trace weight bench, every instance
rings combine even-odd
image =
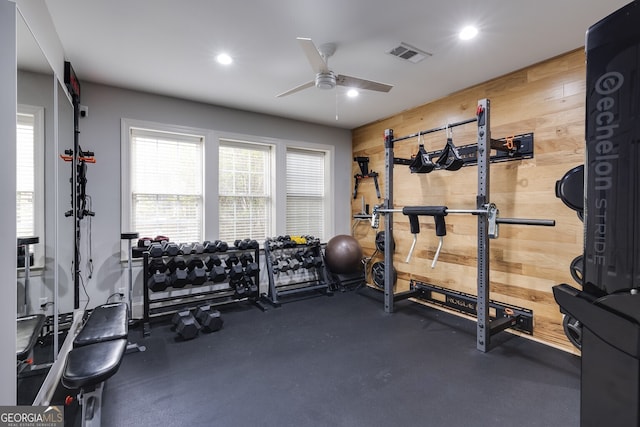
[[[41,314],[36,315],[31,315],[17,318],[17,338],[16,342],[17,346],[17,352],[16,352],[18,367],[18,374],[20,377],[22,373],[27,367],[32,366],[32,353],[45,321],[45,316]]]
[[[82,409],[82,426],[100,426],[102,394],[105,381],[116,373],[120,365],[127,346],[128,326],[127,306],[124,302],[99,306],[94,309],[73,341],[73,348],[68,354],[62,376],[62,384],[69,389],[79,389],[78,399]]]

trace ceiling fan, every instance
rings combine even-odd
[[[314,86],[320,89],[332,89],[336,86],[343,86],[356,89],[362,89],[383,92],[389,92],[393,86],[372,81],[344,75],[336,74],[328,68],[328,59],[335,53],[336,45],[332,43],[323,44],[318,49],[310,38],[296,38],[303,49],[312,68],[316,72],[316,76],[314,80],[291,89],[276,96],[283,97]]]

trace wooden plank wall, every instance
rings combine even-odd
[[[444,98],[353,130],[353,156],[369,156],[369,167],[380,174],[381,193],[384,198],[384,129],[392,128],[396,138],[474,117],[478,99],[487,98],[491,101],[491,130],[493,139],[534,132],[535,155],[533,159],[490,164],[490,201],[496,204],[502,217],[555,219],[556,227],[501,225],[499,238],[490,241],[490,286],[492,299],[531,309],[534,313],[534,339],[570,352],[579,353],[566,338],[562,326],[562,316],[552,296],[552,286],[561,283],[574,284],[569,272],[570,261],[582,251],[582,224],[576,214],[555,197],[555,184],[566,172],[584,161],[585,56],[580,49],[450,95]],[[396,292],[406,290],[411,278],[476,295],[477,219],[470,215],[450,215],[446,217],[447,235],[436,268],[430,268],[437,244],[432,217],[421,217],[421,230],[411,263],[404,263],[412,240],[407,217],[394,214],[395,255],[394,265],[398,272]],[[407,166],[396,165],[394,171],[394,206],[423,205],[445,205],[453,209],[474,209],[477,189],[477,166],[465,167],[458,171],[434,171],[428,174],[411,174]],[[353,233],[369,257],[374,251],[375,232],[366,221],[355,223]],[[362,211],[362,195],[369,206],[378,203],[372,179],[360,182],[357,199],[352,201],[352,214]],[[476,143],[477,125],[473,123],[452,129],[454,145]],[[418,149],[417,137],[396,143],[395,157],[410,158]],[[442,148],[446,140],[445,131],[425,136],[423,143],[428,151]],[[358,164],[353,162],[353,174],[359,173]],[[371,261],[383,261],[381,254]]]

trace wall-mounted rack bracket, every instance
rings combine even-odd
[[[527,133],[499,139],[491,139],[491,148],[494,152],[490,157],[490,162],[495,163],[516,160],[530,159],[534,157],[534,133]],[[477,165],[477,159],[478,143],[456,146],[460,156],[464,161],[463,166]],[[397,158],[393,157],[394,164],[404,165],[408,166],[412,163],[413,159]],[[442,149],[428,152],[430,158],[438,158],[442,152]]]
[[[353,199],[356,199],[357,195],[357,191],[360,180],[367,178],[373,178],[375,186],[377,198],[380,199],[381,197],[378,180],[379,173],[373,171],[369,171],[368,165],[369,161],[369,157],[364,157],[360,156],[358,157],[354,157],[354,161],[358,163],[360,170],[359,174],[354,175],[355,182],[354,186]]]
[[[467,315],[473,316],[477,316],[477,297],[473,295],[433,285],[411,279],[410,284],[410,289],[413,293],[413,297],[429,303]],[[505,329],[511,328],[518,331],[529,335],[533,335],[533,311],[528,309],[492,300],[489,300],[489,306],[490,316],[491,320],[489,324],[490,328],[490,334],[493,335]]]

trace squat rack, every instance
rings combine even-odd
[[[445,130],[477,121],[477,159],[478,177],[476,203],[476,209],[451,209],[441,207],[443,214],[473,214],[477,216],[478,223],[477,230],[477,303],[476,307],[477,325],[477,349],[483,352],[488,351],[491,335],[513,326],[514,318],[505,318],[491,321],[489,313],[491,302],[489,298],[489,237],[497,237],[497,223],[532,225],[554,226],[556,221],[550,220],[520,219],[516,218],[497,218],[497,208],[489,202],[490,179],[489,166],[491,158],[490,101],[483,98],[477,102],[476,117],[398,138],[394,138],[393,129],[386,129],[384,134],[385,144],[385,199],[381,207],[373,211],[385,215],[384,268],[384,311],[390,313],[394,312],[394,301],[414,297],[419,292],[415,289],[393,295],[394,280],[393,257],[393,212],[402,212],[402,209],[393,209],[393,189],[394,143],[429,133]],[[372,222],[377,229],[377,219],[374,212]]]

